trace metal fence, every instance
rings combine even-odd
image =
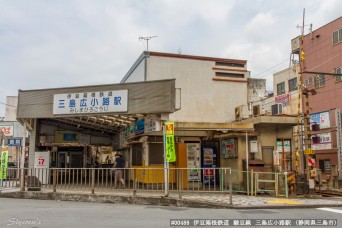
[[[140,191],[163,191],[178,192],[181,198],[181,193],[192,192],[225,192],[230,193],[231,185],[231,170],[228,168],[200,168],[196,169],[190,168],[171,168],[167,169],[161,168],[125,168],[121,169],[105,168],[54,168],[42,169],[43,168],[34,169],[24,168],[24,182],[21,186],[21,169],[13,168],[8,168],[7,173],[7,177],[0,182],[0,187],[16,188],[20,187],[24,190],[30,190],[32,191],[44,189],[50,189],[54,192],[61,190],[77,190],[88,191],[94,194],[95,191],[105,191],[111,189],[121,189],[130,190],[135,194]],[[118,179],[117,172],[122,172],[123,184]],[[166,176],[168,179],[165,185]]]
[[[229,168],[171,168],[167,169],[161,168],[125,168],[121,169],[123,179],[125,183],[120,183],[117,179],[115,173],[118,170],[111,168],[60,168],[38,169],[24,169],[24,185],[20,184],[21,170],[14,168],[7,169],[7,178],[0,183],[0,187],[21,187],[27,190],[31,190],[50,189],[55,192],[59,190],[78,190],[87,191],[93,193],[97,191],[105,191],[111,189],[125,189],[125,191],[131,191],[134,195],[141,191],[166,191],[179,193],[180,198],[182,193],[192,192],[241,193],[249,195],[256,195],[261,193],[265,193],[286,198],[288,195],[286,175],[282,173],[260,172],[232,170]],[[166,185],[165,182],[166,176],[168,180]]]

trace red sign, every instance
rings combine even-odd
[[[308,165],[314,167],[315,165],[315,159],[314,159],[310,157],[308,159]]]
[[[214,169],[205,169],[205,176],[213,176],[214,174]]]

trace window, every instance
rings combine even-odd
[[[306,78],[304,82],[305,87],[306,86],[311,85],[313,80],[311,79],[313,78]]]
[[[164,154],[163,143],[149,143],[149,155],[148,160],[149,158],[149,164],[155,165],[159,165],[164,163]]]
[[[325,75],[323,74],[317,74],[316,78],[315,79],[315,87],[318,88],[323,87],[325,84]]]
[[[140,143],[138,144],[133,144],[132,147],[132,166],[138,166],[142,165],[142,144]]]
[[[336,68],[335,73],[338,74],[342,74],[342,67],[338,67],[340,68]],[[342,81],[342,75],[338,76],[336,76],[336,81]]]
[[[285,92],[285,82],[284,82],[277,84],[277,95],[284,94]]]
[[[244,64],[240,63],[236,63],[224,62],[216,62],[215,65],[218,66],[233,67],[244,67]]]
[[[288,81],[289,85],[289,91],[292,91],[297,90],[297,78],[292,78],[294,79],[291,79]]]
[[[330,173],[331,171],[331,167],[330,160],[319,160],[319,168],[323,171],[321,172]]]
[[[337,44],[341,42],[342,42],[342,28],[334,32],[333,33],[333,45]]]
[[[216,72],[216,74],[215,72],[216,76],[220,77],[224,77],[239,78],[244,78],[244,74],[227,73],[220,72]]]

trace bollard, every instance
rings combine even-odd
[[[181,171],[181,174],[179,175],[178,176],[178,189],[179,193],[178,191],[179,197],[179,199],[182,199],[182,186],[183,178],[181,177],[183,177],[182,173],[183,175],[183,170],[178,170],[176,171]],[[179,174],[179,172],[177,173]]]
[[[233,205],[232,194],[233,190],[232,192],[232,178],[231,177],[232,173],[230,168],[229,175],[229,187],[230,201],[230,205]]]
[[[57,171],[56,169],[53,169],[53,192],[56,192],[56,185]]]
[[[136,196],[136,191],[137,193],[136,186],[136,169],[134,169],[133,176],[133,196]]]
[[[91,187],[92,185],[91,190],[91,194],[94,194],[95,192],[95,169],[92,169],[92,173],[91,178],[92,182]]]

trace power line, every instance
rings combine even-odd
[[[15,106],[8,104],[0,102],[0,104],[7,106],[9,106],[17,108],[17,106]]]

